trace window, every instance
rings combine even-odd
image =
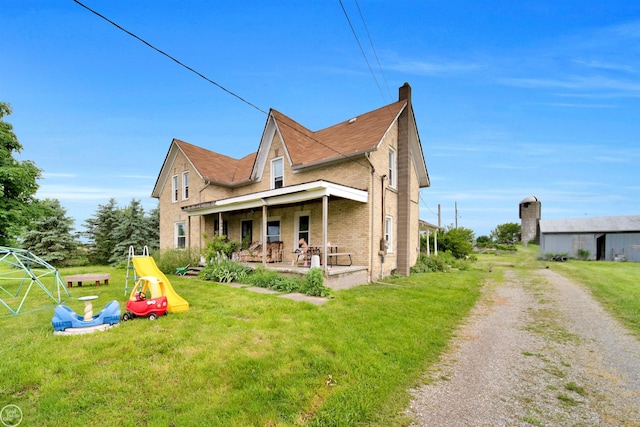
[[[189,173],[190,172],[186,171],[182,173],[182,199],[186,201],[189,197]]]
[[[228,225],[228,220],[223,220],[222,227],[222,235],[226,236],[227,237],[229,236],[228,232],[228,228],[229,224]],[[214,219],[214,235],[219,235],[219,223],[218,219]]]
[[[386,216],[385,221],[385,234],[384,238],[387,243],[387,252],[389,253],[393,252],[393,218],[390,216]]]
[[[241,240],[243,248],[247,248],[253,241],[252,235],[253,225],[253,220],[241,220]]]
[[[179,222],[175,224],[175,232],[174,243],[176,248],[185,248],[186,246],[186,223],[184,222]]]
[[[280,220],[271,220],[267,222],[267,242],[276,242],[281,241],[280,234]]]
[[[389,182],[389,186],[396,189],[397,183],[397,168],[396,151],[393,147],[389,147],[389,163],[388,168],[389,166],[388,176]]]
[[[172,202],[177,202],[178,200],[178,177],[179,176],[176,175],[172,176],[172,189],[171,187],[172,195]]]
[[[296,232],[294,238],[294,247],[298,248],[298,242],[302,237],[308,245],[311,244],[310,239],[310,217],[308,212],[296,212],[296,217],[295,222]]]
[[[282,188],[284,185],[283,178],[284,180],[283,173],[283,166],[284,162],[282,157],[272,160],[271,165],[272,185],[272,189]]]

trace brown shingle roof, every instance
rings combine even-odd
[[[225,183],[229,184],[241,182],[249,178],[255,159],[257,153],[250,154],[241,159],[235,159],[188,143],[180,140],[174,139],[174,143],[180,148],[205,180],[220,183]]]
[[[375,149],[396,118],[407,104],[406,100],[402,100],[315,132],[308,129],[281,113],[272,109],[271,114],[276,122],[293,165],[301,166],[315,164],[325,161],[329,161],[362,153]],[[252,153],[241,159],[236,159],[175,139],[175,143],[184,153],[205,180],[223,184],[233,185],[249,180],[258,153]]]
[[[389,128],[398,115],[406,105],[407,101],[403,100],[355,117],[355,120],[351,119],[321,130],[313,132],[294,121],[276,110],[270,110],[276,120],[293,165],[313,164],[321,161],[334,159],[372,150],[378,145]]]

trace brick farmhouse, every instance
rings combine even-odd
[[[206,237],[218,234],[239,241],[254,251],[251,260],[265,263],[291,263],[300,238],[317,247],[322,267],[345,262],[366,272],[366,280],[370,281],[395,273],[408,276],[419,255],[419,189],[431,186],[411,102],[411,88],[406,82],[399,90],[398,101],[324,129],[312,131],[276,110],[270,110],[257,152],[236,159],[175,139],[171,143],[151,196],[159,199],[161,249],[185,247],[204,248]],[[330,258],[333,249],[350,256]]]

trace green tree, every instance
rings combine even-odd
[[[461,227],[456,228],[452,226],[449,226],[446,231],[440,229],[438,236],[438,243],[439,251],[448,251],[456,258],[463,258],[471,254],[473,250],[474,232],[472,230]]]
[[[144,209],[139,200],[132,200],[130,204],[122,210],[118,218],[119,221],[113,230],[112,236],[116,242],[111,254],[110,261],[111,264],[117,264],[127,257],[129,247],[140,248],[147,246],[152,243],[157,239],[157,230],[154,230],[148,217],[145,216]]]
[[[36,204],[38,206],[33,209],[39,212],[37,217],[31,219],[28,225],[28,230],[24,235],[22,246],[49,263],[57,266],[61,266],[65,265],[74,258],[78,243],[73,233],[74,220],[67,216],[67,212],[56,199],[46,199]]]
[[[13,126],[3,120],[4,116],[10,115],[12,111],[9,104],[0,102],[0,245],[9,246],[14,245],[17,238],[20,234],[22,229],[33,216],[33,208],[34,196],[38,188],[37,181],[41,176],[41,171],[31,160],[19,161],[14,158],[15,154],[20,153],[23,148],[13,130]]]
[[[512,222],[499,225],[491,232],[491,236],[493,240],[500,244],[513,244],[520,240],[521,232],[521,225],[517,223]]]
[[[82,233],[88,240],[88,259],[91,264],[104,265],[108,265],[113,252],[116,245],[117,241],[113,233],[120,221],[119,217],[121,213],[114,198],[111,198],[106,205],[98,205],[98,209],[93,216],[85,220],[84,227],[86,231]]]

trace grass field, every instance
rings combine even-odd
[[[595,297],[617,318],[640,339],[640,263],[632,262],[573,261],[563,263],[549,263],[550,267],[564,275],[587,286]]]
[[[408,388],[419,383],[425,370],[446,347],[453,330],[476,301],[485,272],[474,268],[469,271],[419,275],[394,280],[392,285],[367,285],[335,293],[322,307],[194,279],[170,277],[174,289],[190,303],[190,312],[171,314],[154,322],[136,318],[104,332],[78,336],[55,336],[51,324],[53,307],[16,316],[4,316],[8,312],[0,311],[1,346],[0,351],[0,406],[11,404],[21,407],[25,425],[52,426],[190,426],[213,425],[236,426],[297,426],[407,425],[402,413],[409,401]],[[73,288],[65,304],[80,314],[84,309],[80,296],[99,295],[93,306],[95,312],[115,298],[124,310],[124,271],[101,267],[62,270],[61,274],[111,272],[110,286]],[[29,308],[41,301],[34,292]]]
[[[24,425],[53,426],[202,426],[404,426],[409,422],[402,414],[410,399],[407,388],[419,384],[429,367],[445,349],[452,334],[479,296],[480,287],[487,281],[500,282],[504,267],[522,270],[549,267],[587,285],[598,299],[636,334],[640,335],[640,264],[573,261],[558,264],[536,260],[538,246],[528,246],[514,254],[482,255],[469,271],[424,274],[390,280],[390,285],[369,285],[332,293],[334,297],[321,307],[203,281],[173,276],[169,278],[177,292],[190,302],[190,312],[169,315],[154,322],[139,318],[104,332],[80,336],[54,336],[51,322],[53,307],[16,316],[3,316],[9,312],[0,311],[0,407],[14,403],[24,412]],[[65,304],[80,314],[84,305],[76,298],[87,295],[100,295],[94,306],[98,310],[115,298],[124,310],[124,270],[92,267],[62,270],[61,275],[92,272],[111,272],[110,286],[73,288]],[[26,306],[29,310],[51,302],[38,297],[35,289]]]

